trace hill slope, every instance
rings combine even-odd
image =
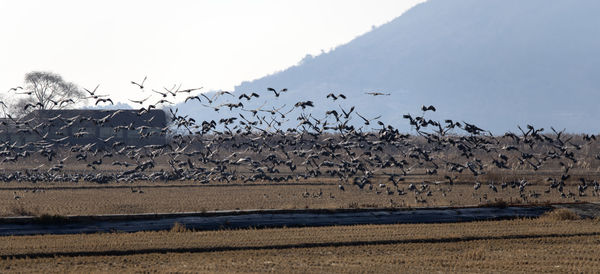
[[[598,132],[600,124],[594,122],[600,115],[600,20],[597,14],[600,10],[600,2],[588,0],[565,1],[561,0],[431,0],[414,8],[392,21],[328,53],[304,60],[299,64],[278,73],[237,86],[236,91],[264,91],[268,87],[289,88],[288,96],[279,100],[289,105],[300,99],[311,99],[320,103],[316,108],[338,106],[325,100],[325,95],[333,91],[342,92],[352,98],[347,103],[354,104],[367,115],[383,114],[386,121],[404,125],[405,121],[395,122],[403,113],[416,112],[423,103],[437,105],[439,118],[462,119],[480,124],[496,133],[517,129],[515,125],[528,123],[546,127],[553,125],[574,132]],[[374,98],[364,94],[365,91],[389,91],[393,96]]]

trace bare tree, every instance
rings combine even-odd
[[[17,99],[15,103],[10,106],[10,111],[13,115],[20,116],[24,115],[36,109],[63,109],[68,108],[85,99],[85,93],[73,83],[67,82],[58,74],[50,72],[33,71],[26,74],[24,80],[25,84],[23,90],[15,93],[26,97]]]
[[[8,102],[7,98],[6,100],[6,95],[4,95],[0,94],[0,110],[1,114],[0,117],[6,117],[9,110],[8,108],[8,104],[4,102]]]

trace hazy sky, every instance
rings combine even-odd
[[[307,54],[318,55],[322,50],[327,51],[395,18],[422,0],[386,0],[370,1],[354,0],[326,1],[322,0],[298,1],[264,0],[172,1],[18,1],[0,0],[0,92],[4,94],[11,87],[22,84],[24,74],[33,70],[53,71],[60,74],[67,80],[89,89],[100,83],[99,93],[109,94],[119,99],[141,97],[140,91],[130,84],[131,80],[140,81],[148,75],[147,86],[159,89],[180,83],[186,88],[202,86],[206,89],[231,89],[242,81],[254,79],[286,68],[297,63]]]

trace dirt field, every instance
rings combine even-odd
[[[2,237],[0,243],[0,271],[71,272],[141,271],[246,272],[268,271],[285,272],[395,272],[402,271],[517,272],[593,272],[600,268],[600,260],[595,252],[600,242],[600,223],[596,220],[559,220],[570,219],[568,215],[555,217],[543,217],[539,219],[446,224],[363,225],[359,226],[194,232],[186,231],[145,232],[126,234],[117,233],[105,234]]]
[[[596,220],[572,220],[559,216],[540,219],[446,224],[415,224],[248,230],[203,231],[193,232],[184,230],[155,232],[0,237],[0,272],[74,272],[78,273],[155,271],[160,272],[301,272],[305,273],[358,272],[388,273],[407,272],[593,272],[600,268],[600,260],[595,252],[600,243],[600,223]],[[520,194],[518,187],[499,188],[497,193],[484,183],[475,191],[472,183],[440,184],[429,182],[427,190],[417,193],[408,190],[409,182],[421,187],[422,178],[414,178],[400,186],[407,194],[388,194],[388,185],[380,187],[376,184],[370,191],[346,184],[343,192],[334,181],[312,181],[289,183],[214,184],[202,185],[189,181],[162,183],[138,182],[130,184],[48,183],[10,182],[0,185],[0,216],[81,215],[105,214],[192,212],[244,209],[359,208],[461,206],[496,204],[502,201],[512,204],[536,204],[589,201],[597,203],[600,199],[592,190],[582,196],[575,194],[564,199],[554,190],[546,194],[549,185],[535,181]],[[565,186],[564,193],[578,193],[576,183]]]
[[[326,209],[345,208],[422,207],[447,206],[469,206],[495,203],[500,200],[516,204],[576,202],[581,201],[599,202],[600,198],[589,191],[587,196],[575,195],[569,198],[563,198],[554,190],[548,194],[543,192],[549,188],[544,185],[529,185],[521,198],[518,188],[499,189],[495,192],[485,185],[475,192],[472,184],[463,184],[450,186],[446,184],[430,184],[431,196],[427,196],[425,191],[417,195],[412,191],[407,191],[407,195],[387,194],[387,188],[376,187],[371,190],[348,186],[342,192],[336,184],[291,184],[204,185],[179,183],[168,185],[147,184],[139,183],[131,185],[116,184],[106,185],[85,185],[64,183],[53,185],[24,183],[3,185],[0,189],[0,216],[37,216],[45,214],[56,215],[124,214],[143,213],[197,212],[219,210],[252,209],[281,209],[322,208]],[[564,189],[577,193],[576,186],[569,186]],[[407,189],[409,184],[404,184],[402,188]]]

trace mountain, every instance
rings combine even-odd
[[[399,17],[331,51],[314,57],[308,56],[295,66],[262,78],[242,83],[235,88],[236,92],[257,92],[266,95],[257,100],[261,103],[266,100],[274,106],[285,105],[289,107],[298,101],[311,100],[315,102],[314,113],[322,113],[329,108],[339,108],[338,103],[324,97],[329,93],[344,93],[348,98],[343,105],[355,105],[361,115],[371,118],[381,114],[384,122],[408,130],[407,122],[401,118],[404,113],[420,113],[420,105],[435,105],[438,110],[431,118],[461,120],[474,123],[497,134],[516,130],[517,125],[531,124],[537,127],[566,128],[568,132],[600,132],[600,54],[600,0],[431,0],[416,6]],[[288,88],[287,94],[278,98],[268,97],[267,87]],[[372,91],[384,92],[392,95],[374,97],[364,93]]]

